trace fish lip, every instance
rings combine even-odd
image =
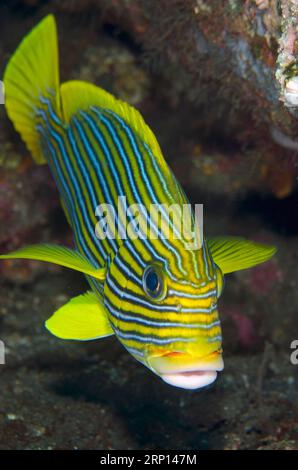
[[[224,368],[223,360],[221,358],[221,360],[218,366],[210,364],[205,363],[207,364],[202,365],[198,368],[199,367],[192,366],[186,367],[182,369],[179,368],[170,372],[166,372],[164,373],[173,374],[189,374],[193,372],[209,372],[213,371],[217,372],[221,372]]]
[[[180,388],[191,390],[199,389],[207,386],[212,384],[216,380],[217,376],[217,371],[213,370],[197,370],[193,373],[189,372],[181,372],[172,374],[161,374],[160,376],[164,382],[170,385]]]
[[[166,353],[160,356],[150,357],[149,362],[152,370],[165,382],[178,388],[191,389],[198,389],[209,385],[215,381],[219,372],[223,370],[224,366],[221,349],[220,349],[201,357],[195,357],[185,353],[176,351]],[[175,358],[177,358],[177,363],[175,363]]]
[[[181,352],[173,352],[167,353],[158,357],[152,358],[148,360],[153,369],[158,375],[162,375],[185,374],[193,372],[221,372],[224,368],[224,364],[221,350],[217,350],[205,356],[196,358]],[[168,364],[166,364],[166,358],[173,358],[175,355],[179,358],[184,357],[186,363],[177,365],[176,367],[172,364],[170,368]]]

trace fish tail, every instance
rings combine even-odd
[[[57,116],[61,115],[59,83],[58,45],[56,23],[53,15],[48,15],[25,37],[9,61],[4,74],[5,96],[5,104],[7,111],[9,117],[13,123],[15,128],[20,134],[36,163],[41,164],[47,162],[43,155],[40,137],[36,127],[39,121],[38,110],[43,108],[44,101],[50,102],[53,109]]]

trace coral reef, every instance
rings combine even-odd
[[[233,164],[229,165],[232,173],[229,180],[229,171],[223,172],[228,179],[227,187],[233,192],[253,189],[270,191],[278,197],[285,197],[293,191],[297,172],[296,163],[298,140],[297,121],[297,0],[290,0],[246,1],[230,0],[226,2],[195,0],[174,0],[146,1],[142,0],[84,1],[73,0],[62,2],[52,2],[53,8],[75,14],[91,11],[97,12],[98,21],[111,25],[123,32],[141,48],[140,58],[151,76],[157,77],[155,93],[168,104],[168,113],[177,113],[189,121],[190,132],[198,137],[194,145],[219,141],[220,151],[208,155],[214,167],[218,166],[217,156],[225,152],[221,144],[222,140],[233,142],[238,146],[237,161],[228,149],[224,155],[225,159],[245,167],[251,178],[244,180],[235,178]],[[196,174],[196,164],[188,153],[181,152],[179,156],[182,161],[180,166],[185,164],[185,158],[191,170],[189,174]],[[209,172],[204,179],[201,175],[199,181],[202,186],[216,187],[216,181]],[[180,138],[175,146],[187,138],[181,129],[177,134]],[[198,167],[204,166],[203,157]],[[143,109],[148,109],[145,102]]]
[[[168,160],[175,168],[188,167],[185,184],[194,187],[198,186],[204,191],[213,189],[217,193],[219,171],[223,177],[225,194],[233,196],[253,190],[272,193],[279,198],[287,197],[294,190],[297,173],[298,130],[297,123],[297,0],[244,1],[230,0],[226,2],[195,0],[162,0],[156,1],[134,0],[66,0],[62,2],[51,0],[44,6],[42,2],[21,0],[25,10],[39,16],[51,11],[56,14],[62,30],[61,41],[63,51],[62,76],[88,79],[107,88],[118,96],[140,107],[159,138]],[[163,113],[158,117],[154,106],[158,101],[163,102]],[[188,127],[179,125],[182,119],[188,120]]]

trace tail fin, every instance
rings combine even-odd
[[[41,97],[50,99],[56,112],[60,115],[59,76],[58,53],[56,22],[53,15],[48,15],[25,37],[10,60],[5,70],[4,79],[6,99],[5,103],[8,115],[30,151],[35,161],[40,164],[45,162],[40,146],[39,137],[35,127],[37,118],[36,114],[36,110],[41,104],[40,99]]]

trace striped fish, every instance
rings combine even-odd
[[[194,214],[190,211],[186,222],[181,223],[181,211],[189,202],[163,157],[157,140],[137,110],[94,85],[80,81],[59,82],[57,37],[55,18],[49,14],[25,38],[8,63],[5,73],[6,107],[8,115],[38,164],[47,163],[57,184],[63,208],[74,235],[74,249],[53,245],[31,245],[0,257],[3,258],[28,258],[55,263],[85,273],[91,289],[84,294],[74,298],[55,312],[46,322],[47,329],[61,339],[91,340],[115,334],[129,353],[168,383],[183,388],[199,388],[214,382],[218,371],[223,370],[221,328],[218,314],[217,301],[222,291],[224,274],[253,266],[270,258],[276,249],[232,236],[207,240],[200,236]],[[200,244],[190,248],[187,244],[193,233]],[[103,216],[103,206],[112,210],[106,220]],[[119,210],[119,201],[125,202],[129,210]],[[126,236],[130,225],[132,235]]]

